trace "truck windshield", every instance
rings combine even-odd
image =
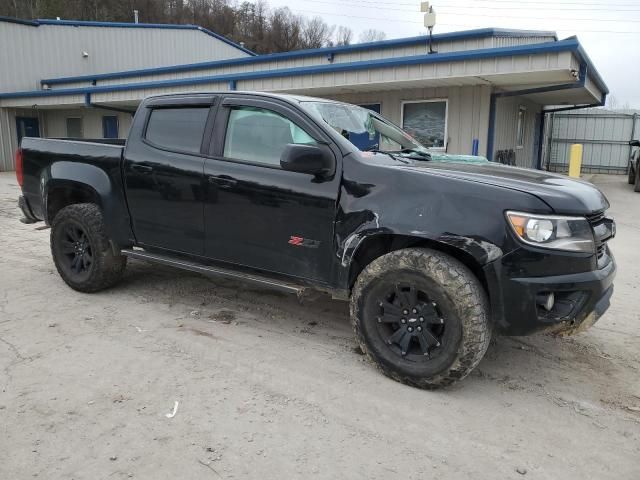
[[[361,151],[370,151],[393,152],[410,151],[427,154],[428,150],[408,134],[372,111],[358,106],[331,102],[313,101],[303,101],[300,105],[317,118],[325,122],[348,140]]]

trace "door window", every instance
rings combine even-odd
[[[147,140],[157,146],[172,150],[199,154],[209,110],[208,106],[195,108],[165,108],[152,110],[148,123],[145,136]]]
[[[429,148],[437,148],[444,149],[446,140],[447,100],[427,100],[429,101],[407,102],[403,103],[402,110],[402,128],[411,135],[423,145]]]
[[[234,107],[230,112],[225,138],[224,157],[273,166],[280,166],[280,157],[287,144],[313,144],[317,142],[302,129],[284,116],[266,109],[251,107]]]

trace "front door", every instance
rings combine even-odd
[[[38,118],[32,117],[16,117],[16,125],[18,144],[19,145],[23,137],[40,137],[39,124]]]
[[[327,140],[325,133],[291,107],[273,100],[230,97],[221,105],[216,118],[216,130],[211,147],[211,157],[206,160],[204,170],[208,191],[204,209],[206,234],[205,253],[210,258],[271,272],[320,281],[328,281],[332,271],[333,234],[340,175],[339,170],[331,180],[317,180],[312,175],[282,170],[280,166],[280,156],[286,145],[292,143],[314,143]]]
[[[171,105],[161,104],[156,107],[151,103],[145,112],[146,118],[144,122],[136,122],[136,127],[131,131],[124,164],[127,200],[131,214],[133,227],[137,242],[147,247],[156,247],[189,254],[202,255],[204,248],[203,200],[204,196],[203,174],[204,156],[201,152],[203,141],[211,107],[210,101],[208,105]]]

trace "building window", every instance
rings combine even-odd
[[[266,109],[250,107],[236,107],[230,112],[226,134],[224,149],[224,157],[277,167],[280,167],[280,157],[288,144],[316,144],[315,140],[301,128],[288,119],[277,113]]]
[[[446,145],[447,131],[447,100],[426,100],[422,101],[408,101],[402,103],[402,128],[426,147],[437,149],[445,149]]]
[[[524,135],[526,119],[526,107],[520,105],[518,109],[517,124],[517,129],[516,148],[524,148]]]
[[[119,132],[118,117],[114,115],[115,116],[103,116],[102,120],[103,134],[103,138],[108,139],[114,139],[118,138]]]
[[[197,107],[199,108],[165,108],[152,110],[147,126],[145,138],[155,145],[171,150],[195,153],[200,153],[201,145],[207,119],[209,112],[209,108]]]
[[[68,138],[83,138],[82,121],[82,117],[67,117],[66,120],[66,130]]]

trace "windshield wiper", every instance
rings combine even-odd
[[[428,161],[432,159],[430,153],[422,151],[417,149],[409,148],[405,148],[403,149],[392,153],[405,153],[418,155]]]
[[[396,160],[406,164],[410,163],[402,157],[395,155],[400,152],[392,151],[386,151],[382,150],[375,148],[377,149],[368,148],[370,149],[363,150],[363,152],[385,154]]]

